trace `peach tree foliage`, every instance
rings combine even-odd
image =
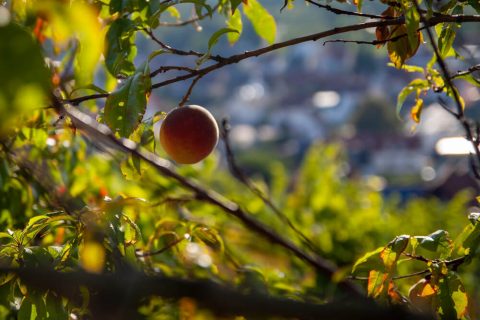
[[[389,312],[379,306],[401,306],[413,314],[422,313],[445,319],[467,319],[478,314],[475,268],[480,236],[478,214],[465,215],[465,194],[446,205],[434,200],[417,200],[400,209],[364,184],[341,177],[342,151],[333,146],[314,146],[305,159],[294,187],[290,186],[283,166],[271,160],[271,183],[252,182],[236,171],[237,181],[220,167],[215,155],[198,165],[176,167],[159,157],[153,127],[164,115],[144,116],[151,91],[184,82],[189,86],[178,105],[185,104],[201,78],[225,66],[301,43],[349,33],[363,39],[362,30],[375,27],[375,38],[367,42],[388,55],[392,66],[419,75],[398,94],[397,113],[411,94],[415,102],[410,107],[412,119],[419,123],[426,93],[448,98],[459,107],[449,112],[463,124],[472,143],[478,138],[464,114],[465,104],[453,80],[479,87],[478,64],[458,73],[446,73],[449,60],[462,59],[455,45],[455,36],[467,24],[479,24],[479,1],[376,1],[374,6],[360,0],[328,2],[308,0],[273,4],[257,0],[182,0],[26,1],[10,0],[0,6],[0,235],[1,244],[0,311],[1,317],[66,319],[73,316],[78,318],[163,317],[169,318],[212,317],[224,303],[230,316],[266,312],[261,306],[229,311],[227,301],[211,304],[186,291],[175,297],[168,293],[142,295],[124,279],[125,299],[136,302],[123,310],[112,307],[104,288],[89,284],[87,275],[104,276],[127,273],[159,279],[206,279],[235,288],[248,303],[248,296],[293,298],[313,308],[324,305],[335,307],[336,299],[346,294],[374,299],[382,312]],[[276,22],[269,10],[282,10],[280,15],[288,15],[291,10],[306,10],[325,10],[351,18],[351,24],[325,30],[284,41],[277,41]],[[174,48],[163,41],[162,28],[186,28],[218,18],[224,25],[210,35],[199,52],[191,48]],[[216,50],[216,44],[226,38],[233,46],[242,39],[243,24],[251,24],[264,46],[226,57]],[[75,273],[86,283],[64,281],[70,293],[62,290],[54,278],[31,278],[35,271],[51,270],[58,277]],[[421,46],[429,48],[433,41],[432,59],[424,65],[408,65]],[[148,38],[158,49],[139,56],[134,40],[140,36]],[[161,58],[171,54],[186,59],[180,65],[164,65]],[[370,309],[363,308],[349,316],[367,315]],[[272,316],[292,316],[277,310]],[[153,70],[152,60],[161,65]]]

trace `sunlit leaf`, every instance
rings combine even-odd
[[[412,120],[413,120],[417,123],[419,123],[424,103],[423,104],[423,99],[417,98],[415,103],[411,110],[411,114]]]
[[[36,306],[32,302],[30,299],[25,297],[22,301],[17,317],[18,317],[18,320],[32,320],[37,319],[38,315],[36,310]]]
[[[150,79],[147,72],[137,72],[132,76],[125,80],[116,90],[111,93],[107,99],[104,112],[104,117],[105,121],[110,128],[121,136],[126,137],[130,136],[139,124],[146,110],[147,99],[150,89]]]
[[[407,33],[407,37],[409,42],[409,47],[414,48],[419,45],[418,44],[419,39],[418,38],[418,30],[420,22],[420,15],[414,5],[410,5],[406,10],[405,15],[405,20]]]
[[[392,272],[395,265],[399,258],[401,253],[403,253],[408,245],[411,236],[405,235],[401,235],[403,236],[398,236],[393,240],[380,252],[380,256],[383,261],[387,271]]]
[[[441,319],[461,319],[468,314],[468,298],[464,287],[458,275],[454,272],[449,272],[446,276],[440,279],[438,284],[440,291],[438,295],[439,301],[439,313]]]
[[[389,41],[387,44],[387,48],[390,59],[396,68],[401,68],[406,61],[407,60],[415,55],[423,38],[421,32],[418,32],[416,41],[414,40],[409,40],[408,33],[407,29],[405,25],[399,25],[397,26],[392,26],[393,30],[391,32],[390,38],[401,37],[393,41]],[[412,41],[415,45],[410,45]]]
[[[232,13],[234,13],[239,5],[242,3],[242,0],[230,0],[231,7]]]
[[[194,229],[193,235],[197,237],[204,243],[211,248],[217,251],[223,251],[223,242],[221,238],[217,232],[213,230],[206,227],[201,226]]]
[[[433,313],[434,309],[433,300],[436,294],[436,290],[432,286],[429,281],[425,279],[421,279],[416,283],[409,289],[409,299],[414,308],[419,311],[423,313]]]
[[[238,30],[230,28],[222,28],[214,33],[210,38],[208,42],[208,50],[209,52],[216,43],[217,43],[221,36],[230,33],[238,33]]]
[[[45,107],[50,89],[50,75],[45,65],[41,51],[39,46],[28,32],[18,25],[12,23],[0,27],[0,134],[5,130],[11,128],[15,121],[19,116],[27,114],[29,111]]]
[[[367,253],[356,261],[352,269],[352,274],[356,275],[360,272],[364,271],[375,270],[384,270],[384,265],[382,260],[380,257],[380,253],[383,251],[384,247],[381,247],[373,251]]]
[[[243,29],[243,25],[241,15],[241,11],[237,10],[228,18],[227,23],[228,28],[238,31],[236,33],[232,32],[227,34],[228,42],[232,45],[237,42],[241,34]]]
[[[86,240],[81,247],[79,254],[81,266],[87,271],[93,273],[101,273],[104,269],[106,258],[106,254],[104,246],[96,241],[90,240]]]
[[[441,32],[438,39],[438,48],[442,57],[444,58],[448,56],[452,48],[453,42],[455,40],[456,34],[456,24],[452,23],[450,23],[445,25],[445,26]]]
[[[262,38],[271,44],[275,41],[276,33],[276,24],[275,20],[271,14],[256,0],[249,0],[247,5],[243,6],[245,16],[249,19],[253,26],[256,33]]]
[[[438,230],[425,237],[419,237],[419,246],[430,251],[437,252],[441,253],[441,258],[445,258],[449,256],[451,251],[453,248],[453,243],[449,236],[448,232],[444,230]]]
[[[408,85],[401,90],[397,98],[396,112],[398,117],[400,115],[401,109],[407,97],[412,93],[417,91],[418,90],[428,90],[429,88],[429,84],[427,80],[421,79],[416,79],[411,81]]]
[[[372,270],[369,272],[368,279],[367,290],[368,296],[374,298],[378,298],[383,292],[384,294],[387,284],[388,274],[376,270]]]

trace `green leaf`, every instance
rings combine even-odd
[[[412,47],[418,46],[418,33],[417,31],[419,27],[420,21],[420,16],[414,5],[410,5],[410,6],[405,12],[405,20],[407,32],[407,35],[410,47],[414,48]]]
[[[50,74],[45,65],[40,46],[36,42],[32,37],[31,34],[16,24],[12,23],[7,25],[0,27],[0,136],[2,131],[11,128],[15,123],[15,119],[21,115],[25,115],[30,111],[45,106],[51,89],[50,82]]]
[[[464,287],[459,276],[454,272],[450,271],[447,275],[439,280],[438,284],[440,291],[438,295],[438,312],[441,319],[464,319],[464,317],[468,316],[468,298]]]
[[[202,14],[202,9],[206,9],[208,13],[209,16],[212,16],[213,12],[213,10],[211,6],[207,4],[205,0],[180,0],[180,3],[190,3],[194,4],[195,9],[197,16],[201,16]]]
[[[89,84],[89,85],[78,87],[77,87],[69,94],[72,95],[73,95],[73,93],[79,90],[91,90],[95,92],[104,94],[108,94],[108,92],[94,84]]]
[[[241,12],[238,10],[231,15],[227,21],[227,24],[228,28],[238,31],[235,33],[231,32],[227,34],[228,42],[232,45],[237,42],[241,34],[243,29],[243,25],[241,16]]]
[[[125,239],[126,245],[132,245],[136,243],[137,241],[141,239],[141,233],[140,229],[136,223],[129,217],[126,215],[122,215],[123,220],[126,222],[125,235]]]
[[[418,90],[428,90],[429,88],[429,84],[427,80],[422,79],[418,78],[413,80],[405,87],[401,90],[397,98],[396,112],[398,117],[400,117],[400,113],[403,105],[407,97],[412,93],[417,91]]]
[[[147,61],[148,59],[148,63],[149,62],[154,58],[159,55],[166,53],[167,53],[167,51],[163,49],[159,49],[159,50],[152,51],[149,55]]]
[[[438,39],[438,48],[440,52],[440,55],[444,58],[450,55],[451,55],[452,46],[456,36],[456,28],[457,30],[456,24],[452,23],[447,23],[444,27],[441,32]]]
[[[276,23],[272,15],[256,0],[248,0],[248,5],[244,4],[243,8],[245,16],[249,19],[253,26],[255,31],[261,38],[265,40],[270,44],[274,43],[276,35]]]
[[[200,226],[195,228],[193,234],[194,236],[199,238],[201,241],[214,250],[222,252],[223,250],[223,242],[221,238],[217,232],[204,226]]]
[[[31,300],[30,299],[25,297],[22,301],[19,311],[17,316],[18,320],[34,320],[37,318],[37,314],[35,306],[33,305]]]
[[[181,17],[181,15],[179,11],[173,6],[171,6],[166,9],[166,10],[171,16],[172,17],[176,19],[180,19]]]
[[[466,229],[467,234],[462,244],[462,247],[466,249],[470,249],[467,251],[471,254],[476,254],[476,252],[480,244],[480,223],[476,222],[475,226],[472,228],[469,224],[467,231]]]
[[[386,271],[390,273],[393,272],[397,262],[400,256],[405,250],[408,245],[410,239],[410,235],[402,235],[398,236],[393,240],[381,251],[380,256],[384,263]]]
[[[136,47],[134,46],[133,37],[135,29],[133,22],[128,19],[122,18],[116,20],[111,24],[106,36],[106,43],[107,43],[105,59],[105,63],[110,73],[114,76],[121,74],[131,75],[135,70],[133,60],[136,54]]]
[[[238,7],[242,2],[242,0],[230,0],[230,2],[232,13],[234,13]]]
[[[149,93],[151,85],[149,76],[143,72],[137,72],[132,76],[125,80],[115,91],[111,93],[107,99],[104,111],[104,119],[107,125],[116,133],[123,137],[127,137],[131,135],[140,122],[145,112],[147,103],[147,96]]]
[[[462,79],[477,87],[480,86],[480,79],[475,78],[471,73],[467,74],[461,75],[455,78],[458,79]]]
[[[424,68],[419,66],[411,65],[403,65],[401,69],[406,71],[410,73],[424,73]],[[388,66],[395,67],[395,65],[389,61]]]
[[[208,44],[208,52],[210,52],[213,47],[218,41],[221,36],[228,33],[237,33],[239,32],[235,29],[231,28],[222,28],[214,33],[210,38]]]
[[[46,296],[46,311],[49,319],[61,320],[68,319],[68,314],[64,307],[62,303],[62,299],[61,297],[56,295],[51,291],[49,291]]]
[[[377,270],[384,270],[384,265],[382,260],[380,257],[380,253],[383,251],[384,247],[380,247],[375,250],[367,253],[356,261],[352,269],[352,274],[357,275],[364,271]]]
[[[453,244],[448,232],[444,230],[438,230],[425,237],[414,237],[418,240],[418,246],[425,249],[433,252],[437,252],[441,253],[441,258],[447,258],[450,254],[453,248]]]
[[[468,4],[472,7],[480,14],[480,2],[477,0],[468,0]]]

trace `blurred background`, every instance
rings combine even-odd
[[[373,45],[345,43],[325,43],[323,39],[317,42],[311,42],[284,49],[223,68],[203,78],[196,86],[190,98],[190,103],[203,105],[213,112],[219,122],[223,118],[228,117],[232,125],[231,138],[239,163],[249,174],[263,176],[268,182],[271,163],[277,160],[294,173],[309,147],[315,142],[338,143],[346,150],[348,160],[342,165],[344,175],[363,179],[376,190],[386,195],[396,194],[402,199],[433,196],[448,200],[461,189],[470,188],[478,194],[478,186],[471,174],[468,159],[469,146],[462,138],[463,132],[458,122],[438,105],[438,97],[432,94],[424,97],[425,103],[421,123],[417,124],[410,119],[410,108],[413,104],[413,96],[407,99],[400,115],[395,114],[397,95],[410,81],[419,75],[389,67],[386,48],[377,48]],[[282,13],[279,5],[272,2],[268,8],[278,21],[277,42],[352,23],[352,17],[338,16],[327,11],[300,3]],[[206,51],[205,44],[213,33],[224,25],[224,21],[208,19],[183,28],[160,27],[155,34],[164,42],[176,48]],[[474,25],[465,24],[455,41],[464,60],[449,59],[451,72],[466,69],[480,59],[480,38]],[[149,105],[149,115],[159,111],[167,111],[176,106],[189,87],[189,82],[180,82],[163,89],[153,91]],[[214,52],[227,56],[266,45],[254,32],[248,21],[243,21],[244,30],[237,44],[230,46],[224,37],[215,48]],[[480,91],[462,81],[456,82],[466,102],[468,117],[479,119]],[[152,71],[156,65],[180,65],[190,58],[169,55],[160,55],[152,61]],[[138,37],[138,62],[144,61],[148,52],[157,49],[152,41]],[[407,63],[413,65],[424,65],[431,57],[431,50],[424,44],[417,55]],[[328,39],[374,40],[374,29],[354,34],[355,38],[348,34]],[[375,4],[366,4],[365,12],[380,13],[383,9]],[[192,16],[189,6],[181,14],[182,21]]]

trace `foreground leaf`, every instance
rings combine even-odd
[[[110,95],[107,99],[104,111],[104,117],[105,121],[110,128],[121,136],[126,137],[130,136],[139,124],[145,112],[147,103],[147,96],[150,90],[150,78],[144,73],[138,72],[130,77],[113,92]]]

